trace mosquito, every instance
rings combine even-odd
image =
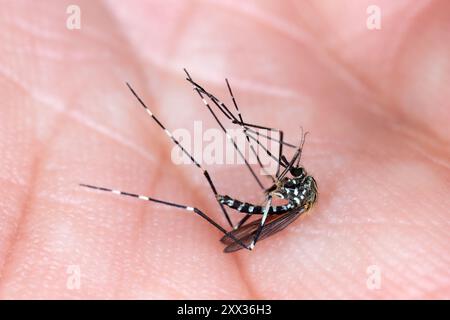
[[[126,85],[145,111],[183,153],[187,155],[192,163],[201,170],[231,230],[227,230],[201,210],[195,207],[119,190],[81,183],[80,186],[119,195],[127,196],[168,206],[192,212],[199,216],[220,231],[223,235],[220,241],[226,246],[224,252],[228,253],[237,251],[242,249],[253,250],[257,242],[267,238],[284,229],[304,213],[310,210],[317,200],[318,194],[317,184],[315,180],[300,164],[301,156],[307,133],[302,133],[301,140],[298,146],[284,141],[284,134],[282,130],[244,122],[230,85],[226,78],[226,84],[237,114],[237,116],[220,100],[194,81],[185,68],[186,80],[191,84],[217,123],[242,159],[264,196],[264,203],[260,205],[245,202],[231,196],[219,194],[213,180],[208,172],[193,155],[189,153],[153,113],[128,82]],[[212,102],[215,108],[234,124],[242,128],[251,151],[256,157],[257,163],[271,180],[271,184],[267,189],[252,168],[234,139],[227,132],[222,123],[217,116],[208,100]],[[266,171],[255,148],[255,143],[257,149],[262,148],[277,164],[276,174],[273,176]],[[272,153],[259,141],[261,136],[274,141],[279,144],[278,155]],[[227,208],[246,214],[236,225],[231,221]],[[295,148],[295,153],[289,161],[283,153],[283,147]],[[284,204],[280,205],[273,204],[275,198],[283,200]],[[278,133],[278,138],[273,138],[269,133]],[[256,130],[267,130],[267,136]],[[259,216],[256,220],[248,221],[252,216]]]

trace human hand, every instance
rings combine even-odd
[[[325,298],[449,298],[450,171],[449,86],[450,74],[449,4],[444,1],[382,1],[382,30],[367,30],[367,1],[342,1],[334,6],[325,1],[256,4],[220,1],[77,1],[81,11],[81,30],[68,30],[65,25],[67,1],[4,1],[1,21],[2,39],[0,43],[2,111],[0,133],[2,199],[0,203],[0,298],[204,298],[208,299],[253,298],[275,299]],[[80,182],[112,187],[200,207],[226,226],[204,180],[195,167],[175,166],[170,161],[171,143],[139,106],[123,83],[129,81],[169,128],[191,128],[193,120],[213,123],[189,84],[184,81],[183,67],[214,93],[226,98],[225,76],[229,78],[246,120],[284,129],[289,141],[298,141],[300,125],[310,132],[302,159],[305,167],[318,181],[320,197],[311,214],[291,225],[281,233],[257,244],[256,250],[224,255],[219,232],[198,217],[155,204],[79,188]],[[223,193],[250,195],[258,191],[250,176],[237,184],[238,175],[229,166],[212,167],[211,174]],[[80,288],[67,287],[71,265],[80,269]],[[380,270],[381,287],[371,291],[369,270]]]

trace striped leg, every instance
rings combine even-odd
[[[245,127],[245,128],[248,133],[254,134],[275,142],[280,143],[281,143],[285,146],[292,148],[296,148],[298,147],[294,145],[285,141],[281,142],[280,140],[264,134],[254,130],[249,127],[247,123]],[[240,123],[241,122],[233,122],[243,127],[245,126]],[[278,131],[278,129],[273,129],[276,131]],[[272,128],[268,128],[267,130],[271,129]]]
[[[192,84],[195,88],[195,89],[199,91],[210,98],[213,103],[219,108],[224,115],[234,123],[245,127],[247,131],[258,134],[259,133],[254,130],[248,128],[250,127],[262,129],[269,131],[277,131],[275,132],[281,131],[278,129],[244,123],[236,118],[233,113],[229,110],[227,106],[216,97],[207,91],[201,86],[190,78],[188,72],[184,68],[185,73],[188,74],[188,78],[185,79]],[[281,143],[280,141],[271,137],[260,134],[261,136],[274,141]],[[296,148],[296,146],[287,142],[282,142],[283,144],[292,148]]]
[[[279,155],[278,159],[281,159],[278,162],[277,166],[276,175],[277,179],[278,179],[280,172],[280,165],[283,153],[283,142],[282,144],[284,137],[284,132],[280,130],[279,132],[280,138],[279,138],[281,142],[279,146]]]
[[[293,157],[289,163],[289,164],[283,171],[280,175],[279,177],[280,181],[289,171],[294,165],[295,162],[299,163],[301,158],[302,150],[305,142],[306,136],[308,133],[309,132],[304,133],[304,135],[302,131],[302,138],[300,143]]]
[[[263,185],[258,177],[253,170],[245,157],[242,152],[237,145],[233,138],[227,133],[225,128],[216,115],[213,111],[209,104],[204,97],[202,92],[198,89],[196,89],[196,90],[203,102],[214,118],[217,123],[230,141],[233,145],[234,148],[242,159],[257,183],[263,191],[265,189]],[[223,106],[234,119],[234,116],[224,104],[222,104],[222,108]],[[184,70],[188,77],[188,80],[192,80],[191,76],[189,74],[185,68]],[[217,104],[217,105],[222,111],[221,105]],[[226,114],[225,111],[224,114]]]
[[[233,123],[240,125],[244,128],[252,127],[253,128],[261,129],[273,132],[277,132],[279,135],[279,153],[277,161],[276,159],[277,164],[276,177],[277,178],[279,177],[280,171],[281,166],[286,167],[285,164],[282,163],[283,159],[283,146],[285,145],[284,140],[284,134],[283,130],[272,128],[251,124],[245,123],[241,120],[240,122],[233,120]],[[260,144],[258,140],[256,140],[259,146],[263,147],[267,154],[273,158],[274,158],[272,154],[267,148],[265,148]],[[291,143],[287,145],[291,146]]]
[[[236,230],[240,228],[252,215],[251,213],[247,213],[238,223],[238,224],[234,226],[234,230]]]
[[[302,150],[306,139],[306,137],[309,132],[307,132],[303,133],[303,127],[301,127],[302,135],[301,148]],[[300,162],[301,157],[301,153],[300,156],[298,158],[297,162],[295,166],[298,167]]]
[[[195,88],[195,90],[206,95],[210,99],[227,118],[233,121],[238,121],[238,120],[231,111],[227,108],[225,104],[221,102],[221,101],[198,84],[192,80],[191,76],[189,74],[185,68],[184,70],[187,75],[187,76],[186,80],[192,84]]]
[[[128,87],[133,94],[141,105],[152,118],[165,132],[172,141],[183,151],[200,170],[202,170],[203,174],[208,182],[213,193],[217,199],[218,193],[214,184],[207,170],[203,169],[203,168],[199,163],[173,136],[165,127],[154,115],[151,111],[141,99],[130,85],[126,83]],[[228,213],[223,204],[219,204],[222,211],[230,227],[233,227],[233,223],[232,223]]]
[[[252,134],[251,132],[247,131],[247,135],[249,139],[256,142],[261,149],[263,149],[264,152],[276,162],[280,162],[280,165],[284,167],[288,166],[287,165],[287,163],[284,159],[284,157],[281,157],[281,161],[267,149],[264,145],[260,143],[259,139],[255,138]],[[258,133],[257,136],[259,136]]]
[[[235,107],[238,112],[239,120],[237,119],[225,104],[194,81],[192,79],[186,69],[184,70],[188,77],[187,79],[195,88],[200,95],[203,94],[210,98],[213,103],[219,108],[223,114],[235,124],[240,125],[243,129],[245,134],[253,153],[257,156],[257,160],[259,160],[259,157],[254,150],[253,146],[250,144],[249,137],[253,140],[272,158],[276,161],[278,166],[277,173],[279,170],[279,166],[286,166],[281,162],[280,157],[277,159],[261,144],[258,138],[250,137],[247,132],[248,131],[254,133],[258,136],[259,134],[258,132],[249,128],[252,127],[269,131],[277,132],[282,138],[283,134],[282,130],[261,126],[244,123],[230,86],[228,80],[226,80],[227,85]],[[273,140],[279,143],[281,149],[281,145],[286,145],[293,148],[297,148],[293,144],[285,143],[282,139],[278,140],[271,137],[262,135],[263,136],[270,140]],[[262,167],[261,161],[258,161],[261,167]],[[204,103],[207,104],[207,102],[203,99]]]
[[[269,194],[268,199],[260,224],[250,245],[249,244],[249,249],[251,250],[255,247],[256,243],[257,242],[265,224],[266,219],[267,219],[270,208],[272,204],[272,198]]]
[[[228,236],[233,240],[244,248],[248,249],[246,245],[242,243],[243,242],[236,238],[231,234],[227,233],[227,231],[217,223],[200,210],[197,208],[165,201],[157,199],[142,195],[140,195],[123,191],[117,190],[101,187],[85,184],[80,184],[80,186],[101,191],[113,193],[119,195],[127,196],[136,198],[141,200],[153,202],[177,208],[196,213],[198,215],[208,222],[224,234]]]
[[[266,176],[270,177],[273,183],[277,182],[276,181],[276,180],[272,175],[267,172],[260,159],[259,154],[254,148],[253,144],[250,141],[250,140],[249,136],[245,127],[243,127],[243,131],[250,148],[251,152],[255,155],[257,161],[260,167],[264,172]],[[228,89],[233,102],[233,104],[238,114],[239,119],[242,124],[243,122],[243,118],[238,106],[232,90],[230,85],[228,79],[225,79],[227,86]],[[257,143],[258,142],[260,140],[256,139]],[[241,225],[241,221],[238,225],[238,226]]]

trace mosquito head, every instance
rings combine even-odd
[[[304,168],[302,167],[292,167],[290,170],[290,174],[295,178],[299,178],[301,179],[305,177],[306,177],[307,174]]]

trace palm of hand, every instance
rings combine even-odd
[[[38,3],[32,12],[16,1],[5,4],[13,15],[1,17],[0,23],[9,36],[1,43],[3,112],[0,131],[2,200],[0,229],[1,297],[170,298],[413,298],[449,297],[449,244],[450,139],[449,118],[450,41],[442,41],[450,24],[448,3],[417,1],[412,9],[407,2],[384,3],[382,30],[370,31],[365,28],[365,6],[359,2],[347,1],[351,5],[332,8],[317,1],[300,8],[295,6],[242,6],[205,1],[178,3],[134,1],[126,10],[120,2],[81,2],[82,30],[68,31],[60,21],[66,7],[58,1]],[[314,213],[267,241],[262,241],[254,252],[225,255],[218,240],[220,235],[199,219],[179,211],[122,198],[79,190],[76,183],[89,182],[196,204],[220,219],[212,198],[197,190],[208,190],[197,171],[170,165],[167,139],[138,109],[123,84],[126,80],[138,85],[144,96],[170,128],[186,126],[196,119],[208,120],[201,105],[182,78],[181,67],[188,67],[197,78],[224,97],[223,77],[229,76],[246,118],[297,134],[300,124],[312,132],[303,159],[306,168],[318,179],[320,198]],[[234,187],[230,170],[217,168],[213,173],[221,188],[243,188],[248,185]],[[79,266],[82,284],[78,290],[67,289],[67,267]],[[369,266],[377,266],[381,272],[381,289],[371,291],[367,286]]]

